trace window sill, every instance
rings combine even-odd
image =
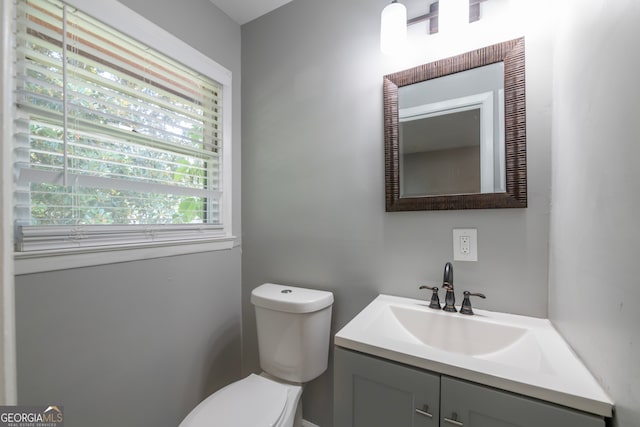
[[[25,252],[14,252],[15,263],[14,267],[15,275],[19,275],[85,267],[166,257],[204,252],[232,249],[235,245],[235,237],[231,236],[202,241],[189,241],[166,243],[156,243],[136,244],[117,246]]]

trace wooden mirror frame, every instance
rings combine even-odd
[[[385,171],[386,211],[449,210],[501,208],[527,208],[526,120],[525,75],[525,56],[524,37],[493,45],[452,57],[421,65],[413,68],[384,76],[383,81],[385,157]],[[432,79],[491,64],[504,61],[505,144],[506,192],[446,195],[415,197],[400,197],[400,153],[398,103],[398,88]]]

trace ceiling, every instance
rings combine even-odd
[[[279,7],[292,1],[293,0],[209,0],[215,5],[235,21],[241,25],[253,20]]]

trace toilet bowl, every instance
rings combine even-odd
[[[295,423],[302,390],[302,386],[282,383],[262,375],[251,374],[247,377],[229,385],[211,395],[190,412],[178,427],[256,427],[260,426],[269,427],[293,427]]]
[[[264,371],[261,375],[252,374],[215,392],[195,407],[178,427],[301,427],[302,411],[301,399],[303,384],[319,376],[326,370],[328,361],[330,327],[333,294],[329,292],[267,283],[252,290],[251,301],[255,307],[260,365]]]

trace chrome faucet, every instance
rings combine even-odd
[[[444,269],[443,283],[442,288],[446,289],[445,304],[442,310],[449,312],[457,312],[455,305],[455,298],[453,278],[453,268],[451,262],[446,262]]]

